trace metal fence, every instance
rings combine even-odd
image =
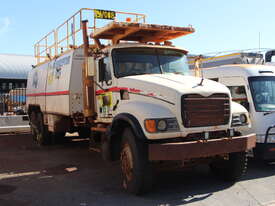
[[[21,114],[25,114],[26,112],[26,88],[12,88],[14,89],[6,90],[0,90],[0,115],[4,115]]]

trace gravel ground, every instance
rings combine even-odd
[[[225,183],[211,174],[206,166],[202,166],[197,168],[184,171],[180,170],[175,170],[159,173],[155,175],[156,181],[154,191],[146,195],[137,197],[124,192],[121,186],[119,163],[105,163],[101,158],[100,153],[88,149],[88,140],[76,141],[69,141],[63,145],[59,145],[46,147],[39,147],[34,144],[30,135],[26,134],[19,135],[0,135],[0,206],[83,206],[106,205],[156,205],[169,206],[180,205],[203,206],[275,206],[275,165],[269,165],[267,166],[250,159],[247,175],[241,179],[238,183],[234,184]]]

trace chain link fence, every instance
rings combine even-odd
[[[0,115],[11,115],[15,114],[19,115],[26,114],[26,88],[13,88],[9,90],[0,90]]]

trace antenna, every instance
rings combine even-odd
[[[261,47],[261,41],[260,43],[261,37],[260,33],[259,31],[258,40],[258,45],[259,51],[260,53],[260,47],[261,49],[260,45]]]

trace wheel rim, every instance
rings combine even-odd
[[[124,176],[125,177],[126,177],[127,182],[131,181],[133,177],[133,156],[129,144],[124,144],[121,154],[121,162],[122,172]],[[125,184],[124,186],[126,186]]]

